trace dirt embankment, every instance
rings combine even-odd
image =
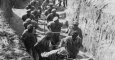
[[[16,33],[15,35],[15,30],[11,28],[11,24],[10,26],[9,24],[5,18],[4,18],[3,14],[4,12],[0,10],[0,60],[12,60],[12,59],[16,60],[20,60],[27,56],[29,56],[25,51],[20,49],[20,45],[21,45],[19,42],[20,40],[18,35]]]
[[[9,3],[10,0],[0,0],[1,1],[2,1],[2,4],[0,4],[0,43],[1,41],[0,46],[0,60],[12,60],[12,59],[16,60],[20,60],[24,58],[29,56],[25,51],[20,49],[20,45],[22,44],[19,43],[20,41],[19,37],[22,33],[24,29],[21,18],[14,13],[13,14],[12,7],[10,5],[10,1]]]
[[[21,35],[24,29],[24,28],[22,24],[23,23],[20,17],[17,16],[12,10],[12,8],[25,8],[26,6],[31,0],[0,0],[0,4],[1,2],[0,6],[0,10],[4,12],[1,14],[3,14],[5,19],[9,24],[15,31],[16,34]],[[21,13],[21,12],[20,11],[20,13]]]
[[[115,41],[113,40],[115,40],[114,36],[115,38],[115,34],[114,30],[115,32],[114,26],[115,28],[115,18],[114,14],[115,15],[114,11],[115,7],[115,1],[113,0],[81,0],[82,2],[81,3],[80,12],[79,21],[81,30],[82,28],[83,34],[83,38],[84,36],[83,43],[85,47],[86,47],[89,52],[90,53],[94,56],[95,60],[115,60],[115,51],[114,53],[115,48],[114,50],[115,45]],[[70,4],[73,6],[68,7],[69,9],[68,8],[69,13],[70,13],[72,14],[67,16],[69,17],[70,16],[74,16],[74,14],[73,12],[75,12],[76,8],[77,5],[78,7],[78,3],[77,2],[81,1],[79,0],[73,0],[73,3],[71,0],[67,0],[69,1],[74,4]],[[75,3],[76,5],[75,7]]]

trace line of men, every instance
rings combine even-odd
[[[22,18],[23,22],[24,21],[23,25],[24,24],[25,29],[22,35],[21,39],[24,44],[25,47],[27,52],[35,59],[33,60],[54,60],[54,59],[49,57],[45,57],[41,56],[42,53],[51,51],[57,49],[62,48],[60,47],[65,47],[65,49],[66,49],[68,53],[67,55],[70,56],[67,58],[71,58],[75,59],[77,54],[78,54],[80,46],[81,47],[83,47],[82,42],[83,37],[82,36],[82,32],[80,28],[78,27],[79,23],[77,22],[72,25],[74,26],[69,27],[67,32],[68,34],[69,35],[65,38],[61,40],[60,37],[61,27],[62,29],[63,24],[59,22],[59,14],[56,13],[56,8],[55,10],[52,4],[50,4],[44,14],[45,15],[47,16],[47,20],[46,18],[48,25],[47,23],[47,27],[49,31],[49,32],[46,33],[45,37],[43,37],[38,43],[37,37],[36,30],[38,27],[38,23],[37,23],[40,17],[41,17],[41,13],[40,9],[38,9],[31,5],[29,5],[25,8],[29,11],[27,11],[27,14],[23,15]],[[61,59],[57,59],[59,58],[59,56],[56,60],[59,60]],[[56,55],[57,57],[57,54]]]

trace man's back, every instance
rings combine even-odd
[[[56,23],[52,21],[53,22],[49,22],[48,26],[51,30],[53,32],[60,32],[61,30],[61,28],[63,24],[59,22],[60,23]]]
[[[79,43],[81,39],[78,37],[76,37],[76,40],[72,40],[72,37],[71,36],[64,38],[60,43],[59,47],[60,46],[61,47],[65,47],[67,50],[71,58],[75,58],[78,52],[79,52],[79,47],[80,49]]]
[[[69,28],[68,35],[71,36],[72,34],[72,32],[77,31],[79,32],[79,36],[82,40],[83,36],[82,38],[82,30],[78,27],[70,26]]]
[[[50,49],[50,41],[46,39],[48,38],[44,37],[35,45],[36,50],[39,50],[39,52],[48,52]]]
[[[33,33],[29,33],[27,29],[25,30],[24,31],[22,35],[21,39],[25,45],[26,48],[29,49],[33,47],[37,40],[36,41],[36,37]]]

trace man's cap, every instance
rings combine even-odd
[[[56,12],[56,9],[52,9],[51,13],[52,12]]]
[[[28,20],[27,18],[25,22],[31,22],[31,19],[29,17]]]
[[[78,26],[80,24],[77,22],[73,22],[74,27],[75,26]]]
[[[31,25],[30,23],[27,27],[27,29],[32,29],[33,27],[32,23]]]
[[[30,10],[32,9],[29,9],[28,8],[27,13],[32,11]]]
[[[58,17],[54,17],[53,20],[54,21],[58,20],[59,18]]]

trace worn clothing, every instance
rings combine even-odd
[[[60,60],[64,59],[65,56],[60,54],[60,52],[62,52],[63,47],[55,50],[50,50],[52,51],[42,53],[42,56],[48,58],[50,60]]]
[[[68,28],[68,35],[71,36],[74,31],[78,31],[80,33],[78,34],[81,39],[83,39],[82,32],[82,31],[79,27],[71,26]]]
[[[79,51],[80,45],[79,46],[81,39],[78,37],[77,36],[75,40],[72,40],[72,37],[70,36],[68,37],[67,37],[62,40],[61,41],[59,47],[65,47],[67,49],[69,56],[69,58],[71,58],[75,59]]]
[[[60,32],[61,30],[61,26],[62,28],[63,24],[59,22],[57,23],[56,23],[53,21],[48,23],[48,28],[50,28],[52,32]]]
[[[61,28],[63,25],[63,24],[59,22],[57,23],[56,23],[52,21],[53,22],[49,22],[48,27],[51,32],[61,32]],[[60,33],[53,33],[53,39],[52,44],[55,45],[59,42],[59,39]]]
[[[31,18],[29,19],[34,20],[34,15],[30,14],[26,14],[22,16],[22,20],[25,21],[27,20],[25,19]]]
[[[43,60],[41,59],[46,59],[41,56],[41,53],[50,51],[51,49],[51,40],[50,42],[49,38],[47,38],[46,36],[44,37],[36,44],[34,45],[36,46],[34,46],[38,54],[40,59]]]
[[[55,13],[52,13],[48,14],[47,18],[47,22],[53,21],[54,16],[55,17],[59,17],[59,14]]]
[[[29,33],[27,29],[25,30],[24,31],[21,38],[22,42],[23,42],[27,52],[30,54],[31,54],[31,50],[33,49],[34,45],[37,41],[37,38],[35,34],[31,33]]]
[[[82,48],[83,47],[82,42],[83,38],[82,34],[82,30],[78,27],[74,26],[70,26],[68,30],[68,35],[71,36],[74,31],[78,31],[80,33],[78,35],[81,39],[80,43],[82,44],[80,44]]]

